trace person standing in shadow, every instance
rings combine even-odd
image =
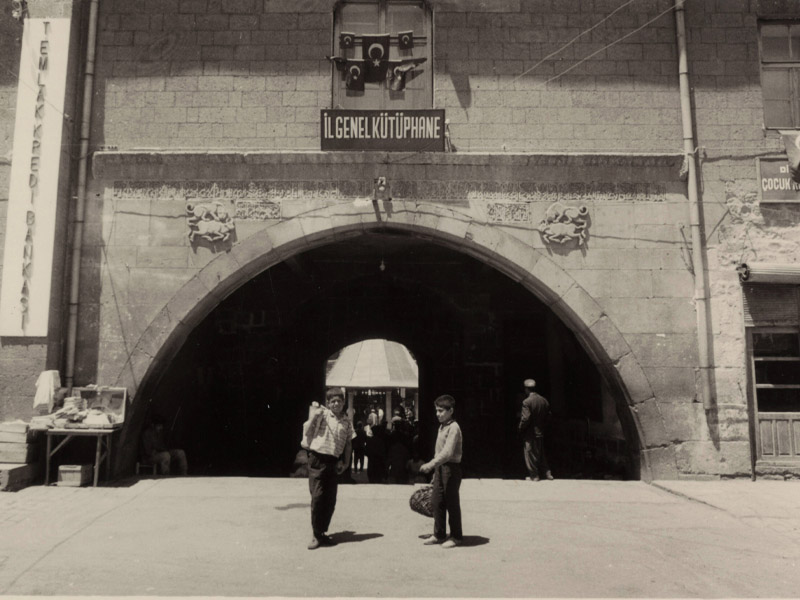
[[[387,434],[384,422],[372,427],[372,437],[367,438],[367,474],[369,483],[384,483],[386,479],[387,441]]]
[[[524,444],[524,457],[530,481],[539,481],[543,477],[549,480],[553,479],[544,451],[544,430],[550,414],[550,407],[548,402],[545,398],[534,391],[536,383],[534,379],[526,379],[523,384],[527,396],[523,401],[518,431],[522,435]]]
[[[353,450],[353,472],[362,472],[364,466],[366,451],[367,437],[363,422],[358,421],[355,428],[355,437],[352,442]]]
[[[184,450],[175,448],[169,448],[166,442],[165,421],[161,415],[156,414],[152,417],[150,422],[143,432],[141,440],[141,458],[143,462],[156,465],[160,474],[168,476],[175,472],[179,475],[184,476],[188,474],[188,463]]]

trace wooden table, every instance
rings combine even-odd
[[[97,486],[100,467],[105,460],[106,466],[106,480],[110,480],[111,466],[111,452],[113,435],[119,428],[88,429],[70,428],[47,429],[47,447],[45,481],[45,485],[49,485],[51,458],[68,443],[76,437],[96,437],[95,461],[93,475],[93,487]],[[52,449],[52,440],[58,437],[64,437],[56,447]]]

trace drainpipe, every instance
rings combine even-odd
[[[98,14],[98,0],[90,0],[84,75],[83,102],[80,132],[80,144],[78,168],[78,177],[74,221],[67,333],[65,376],[66,387],[72,388],[74,381],[75,356],[76,352],[80,273],[86,199],[86,186],[88,167],[89,142],[92,108]]]
[[[701,210],[698,191],[697,169],[690,92],[685,22],[684,0],[679,0],[676,4],[675,10],[677,43],[679,55],[679,77],[685,164],[688,168],[688,193],[692,247],[692,258],[695,289],[694,293],[697,314],[698,346],[702,401],[705,411],[713,409],[715,405],[712,381],[712,368],[710,350],[711,325],[709,319],[709,292],[703,253],[701,222]]]

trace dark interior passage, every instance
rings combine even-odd
[[[221,303],[192,333],[153,389],[149,412],[164,415],[172,441],[187,450],[193,475],[289,476],[291,472],[309,402],[323,398],[327,358],[350,343],[379,337],[405,344],[419,365],[419,424],[423,453],[432,453],[436,427],[432,401],[446,392],[457,398],[457,416],[465,436],[464,470],[468,477],[524,477],[520,437],[516,433],[524,378],[536,378],[540,392],[551,401],[553,419],[548,444],[551,465],[557,477],[638,477],[637,445],[630,424],[618,418],[619,394],[608,388],[573,333],[535,296],[497,270],[469,256],[416,237],[387,231],[336,242],[295,256],[259,274]]]

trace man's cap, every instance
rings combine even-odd
[[[534,379],[526,379],[523,384],[526,388],[528,387],[533,388],[531,387],[535,387],[536,383]]]

